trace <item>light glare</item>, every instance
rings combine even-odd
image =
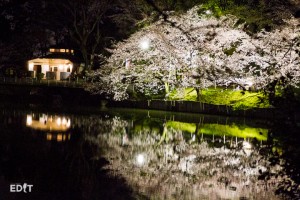
[[[27,115],[26,124],[30,126],[32,123],[32,116],[31,115]]]
[[[143,154],[138,154],[136,158],[136,161],[139,166],[142,166],[145,162],[145,158]]]
[[[211,14],[211,12],[212,11],[208,10],[205,12],[207,15]]]
[[[147,40],[145,40],[140,43],[140,48],[144,50],[145,50],[149,49],[150,45],[149,41]]]

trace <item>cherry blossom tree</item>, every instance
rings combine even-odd
[[[283,76],[288,85],[297,86],[299,79],[299,72],[298,68],[299,58],[299,32],[298,21],[290,19],[282,29],[269,32],[262,31],[252,37],[242,30],[242,26],[237,26],[237,18],[233,16],[225,16],[218,19],[211,16],[210,11],[203,15],[197,13],[198,7],[194,7],[185,14],[180,16],[170,13],[167,19],[162,19],[134,34],[126,41],[118,43],[111,51],[112,55],[107,60],[107,64],[101,69],[91,74],[93,81],[89,88],[90,91],[110,94],[114,100],[120,100],[128,98],[129,89],[145,94],[154,94],[164,91],[166,95],[174,88],[183,88],[192,87],[196,89],[200,101],[200,89],[212,86],[226,86],[234,84],[246,89],[254,84],[257,89],[264,89],[275,80],[279,81]]]
[[[187,79],[192,76],[192,70],[201,64],[201,57],[198,55],[204,46],[205,35],[209,30],[218,25],[218,21],[212,18],[209,20],[200,20],[196,7],[183,16],[170,16],[167,21],[162,19],[150,26],[134,34],[125,42],[118,43],[112,51],[112,55],[107,61],[107,65],[100,70],[92,74],[93,79],[99,78],[101,82],[96,82],[91,86],[90,90],[105,93],[113,94],[114,99],[119,100],[127,97],[127,90],[130,85],[134,86],[135,90],[145,94],[149,93],[154,94],[164,90],[166,94],[175,87],[185,87],[189,86]],[[201,83],[207,88],[211,83],[206,82]],[[206,30],[201,32],[200,29]]]
[[[257,35],[258,39],[256,41],[257,50],[262,56],[259,64],[257,67],[258,76],[255,77],[259,80],[255,80],[259,85],[259,87],[264,89],[268,92],[271,99],[275,96],[275,86],[281,86],[284,91],[291,89],[291,87],[299,87],[300,73],[299,69],[300,57],[300,35],[299,20],[292,19],[287,21],[285,26],[272,32],[267,33],[265,32],[261,32]]]

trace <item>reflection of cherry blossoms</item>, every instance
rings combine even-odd
[[[127,180],[128,184],[138,191],[154,199],[178,199],[182,198],[187,199],[204,198],[217,199],[221,198],[230,199],[246,198],[255,199],[280,199],[274,194],[277,188],[286,181],[292,181],[288,176],[284,175],[282,166],[284,160],[272,165],[266,156],[260,154],[260,151],[265,150],[270,147],[251,143],[249,140],[239,139],[233,142],[230,137],[226,140],[221,137],[203,137],[199,138],[193,135],[189,138],[186,137],[184,131],[164,126],[162,134],[159,130],[139,124],[130,123],[119,118],[115,118],[101,121],[108,126],[112,126],[107,131],[97,135],[87,135],[86,139],[102,148],[104,155],[111,163],[107,167],[112,173],[121,175]],[[266,174],[272,174],[267,178],[263,178]]]

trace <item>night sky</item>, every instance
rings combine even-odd
[[[202,2],[213,2],[208,0],[190,0],[186,1],[178,0],[167,1],[136,0],[132,1],[108,0],[99,1],[93,0],[88,1],[82,0],[67,1],[53,0],[44,0],[40,1],[30,0],[2,0],[0,3],[0,70],[2,74],[5,68],[11,68],[23,69],[27,60],[36,57],[44,56],[48,51],[49,47],[55,45],[61,45],[74,48],[78,58],[85,62],[84,57],[84,52],[86,51],[87,56],[107,53],[103,50],[109,46],[114,42],[126,38],[132,33],[143,27],[144,23],[137,23],[142,20],[148,23],[157,20],[162,15],[166,18],[167,16],[165,11],[173,10],[181,12],[193,6]],[[286,10],[278,10],[276,6],[280,5],[291,10],[295,16],[299,16],[299,7],[297,1],[291,1],[293,4],[282,1],[275,1],[267,8],[272,15],[275,8],[280,12],[286,12]],[[238,4],[245,3],[255,9],[255,2],[266,2],[264,1],[228,1]],[[83,15],[88,16],[84,22]],[[87,38],[84,43],[82,38]],[[266,6],[266,3],[261,4]],[[84,35],[87,31],[88,34]]]

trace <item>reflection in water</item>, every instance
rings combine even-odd
[[[132,195],[138,199],[282,199],[286,197],[281,195],[289,193],[295,199],[299,198],[300,190],[299,185],[300,179],[296,161],[300,154],[299,149],[296,153],[288,154],[292,150],[297,149],[299,139],[295,138],[295,144],[291,145],[280,138],[274,136],[274,128],[263,126],[259,123],[220,117],[197,116],[184,118],[180,115],[161,113],[154,116],[149,112],[145,114],[136,113],[132,114],[112,111],[96,115],[30,114],[28,112],[18,113],[14,111],[0,114],[0,149],[0,176],[10,181],[34,183],[41,193],[38,199],[45,199],[43,195],[48,194],[50,199],[56,199],[63,196],[67,199],[132,199]],[[290,154],[293,159],[288,160]]]
[[[59,142],[66,141],[71,139],[71,134],[59,133],[55,134],[51,133],[47,133],[46,135],[46,139],[49,141],[55,141]]]
[[[138,191],[154,199],[274,199],[280,199],[276,192],[287,180],[293,184],[298,184],[285,174],[284,165],[286,161],[281,158],[276,163],[269,161],[272,157],[273,149],[277,148],[268,136],[268,130],[264,128],[247,127],[248,125],[207,123],[192,123],[173,121],[161,121],[154,119],[124,120],[118,117],[110,119],[101,119],[100,126],[107,127],[95,135],[86,135],[87,140],[98,145],[103,151],[111,164],[106,168],[126,178],[129,184]],[[299,194],[299,188],[294,192]],[[272,154],[265,154],[261,152],[268,152]]]
[[[42,114],[27,114],[26,117],[26,126],[35,130],[44,131],[48,131],[45,135],[46,140],[51,141],[63,142],[64,141],[70,140],[71,136],[71,134],[67,131],[70,129],[71,125],[71,120],[69,117],[63,116],[54,115]]]
[[[37,130],[50,131],[66,131],[70,128],[71,124],[71,123],[70,119],[64,116],[63,117],[54,115],[38,114],[28,114],[26,118],[26,126]]]
[[[111,199],[133,199],[132,190],[127,185],[122,177],[110,176],[101,168],[108,163],[106,159],[98,156],[94,157],[94,151],[98,153],[98,149],[93,145],[87,143],[83,136],[85,134],[90,134],[91,126],[95,125],[90,116],[68,115],[65,119],[73,122],[67,131],[60,130],[56,131],[45,129],[35,129],[28,125],[28,122],[32,124],[37,123],[42,122],[46,119],[58,122],[56,126],[64,124],[63,115],[59,114],[55,115],[50,115],[36,114],[28,116],[28,112],[19,111],[1,110],[0,116],[0,199],[22,199],[39,200],[68,199],[76,200]],[[15,183],[25,183],[34,185],[31,193],[13,193],[9,192],[9,185]],[[61,124],[59,123],[58,116],[61,116]],[[72,137],[69,136],[72,132]]]

